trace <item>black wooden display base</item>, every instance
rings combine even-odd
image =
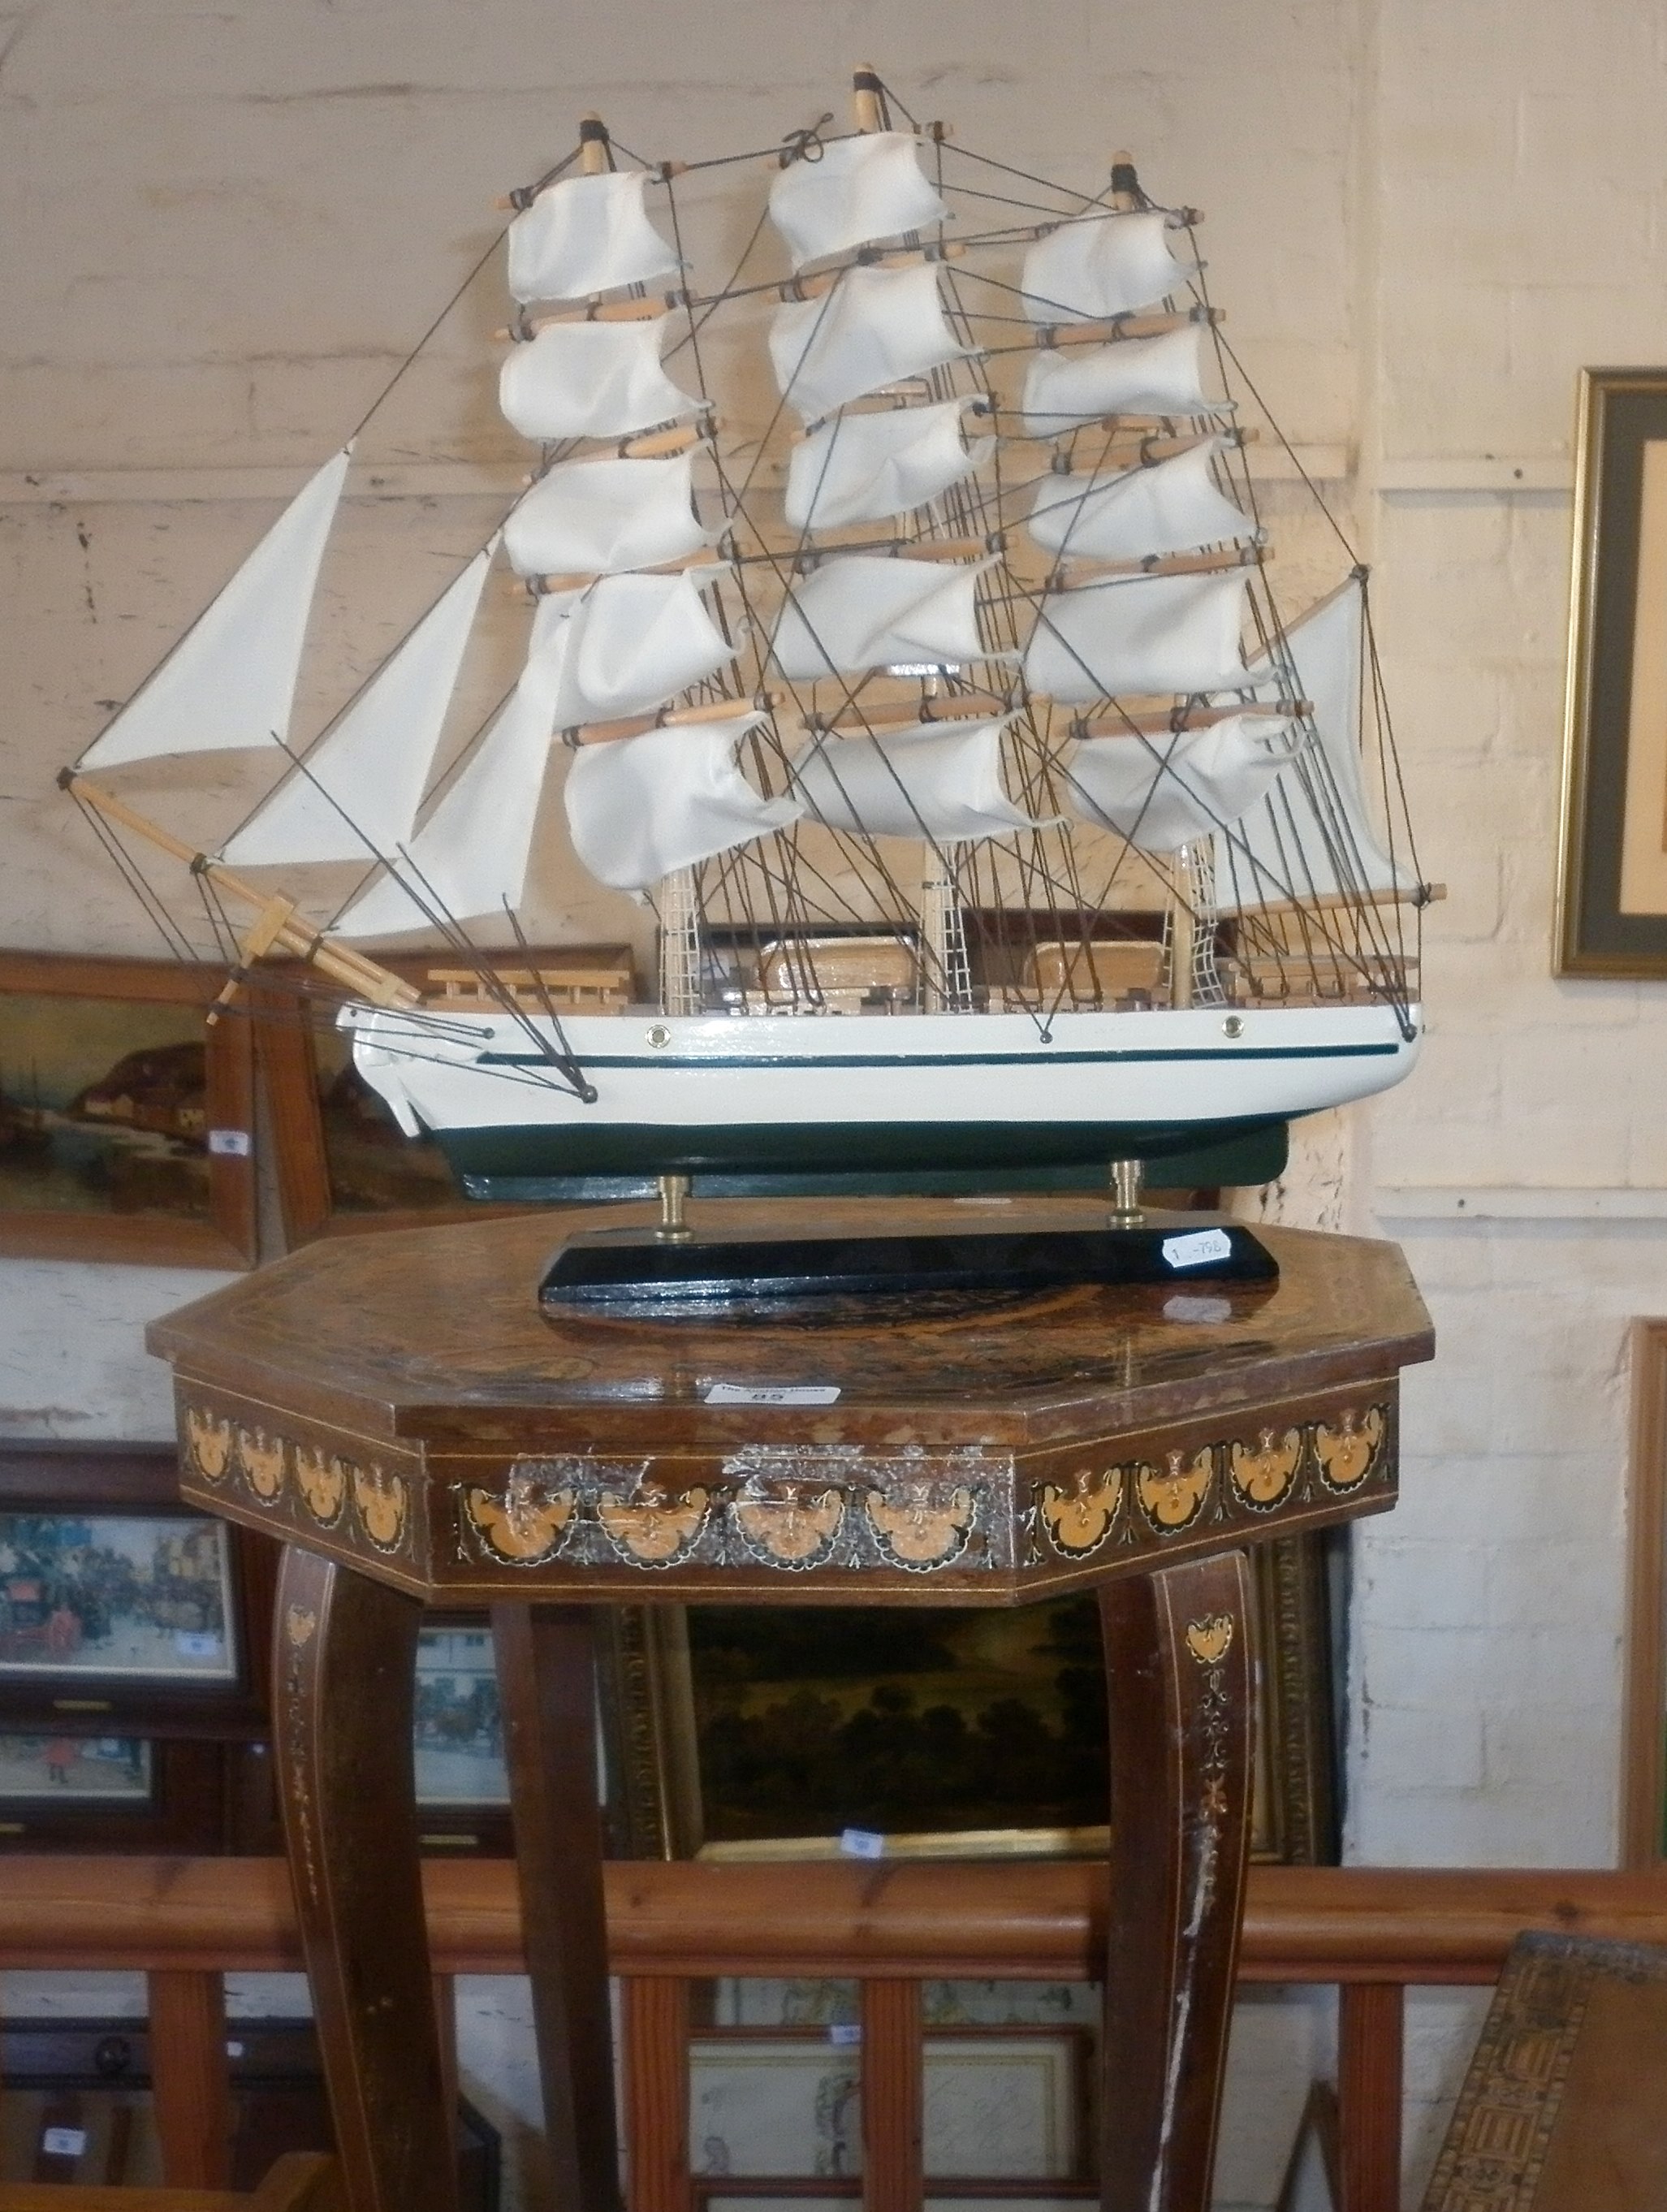
[[[539,1287],[546,1308],[668,1314],[748,1309],[825,1297],[888,1296],[950,1291],[1024,1292],[1079,1283],[1178,1285],[1195,1281],[1272,1283],[1279,1269],[1270,1253],[1243,1224],[1218,1215],[1147,1212],[1140,1224],[1064,1230],[1051,1223],[942,1233],[855,1234],[843,1226],[782,1238],[691,1225],[673,1236],[648,1224],[581,1231],[559,1248]]]

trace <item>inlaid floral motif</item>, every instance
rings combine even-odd
[[[190,1468],[210,1483],[218,1483],[225,1478],[232,1463],[233,1431],[229,1419],[219,1419],[198,1408],[188,1408],[186,1414],[186,1452]]]
[[[732,1510],[732,1518],[751,1550],[764,1561],[799,1569],[818,1561],[831,1549],[843,1524],[846,1510],[843,1494],[835,1488],[817,1494],[792,1493],[782,1498],[738,1498]]]
[[[1097,1475],[1085,1468],[1069,1486],[1044,1486],[1039,1500],[1042,1516],[1058,1550],[1076,1556],[1087,1556],[1104,1544],[1112,1528],[1124,1492],[1124,1470],[1116,1467]]]
[[[1217,1665],[1226,1656],[1233,1640],[1234,1623],[1231,1615],[1222,1613],[1188,1623],[1184,1631],[1185,1644],[1193,1658],[1200,1664],[1208,1667]]]
[[[1162,1473],[1142,1466],[1137,1478],[1138,1494],[1147,1519],[1161,1534],[1174,1534],[1189,1526],[1199,1516],[1210,1486],[1214,1467],[1214,1449],[1207,1445],[1189,1458],[1183,1450],[1169,1451]]]
[[[609,1538],[621,1553],[642,1565],[660,1566],[671,1564],[691,1550],[701,1534],[711,1504],[709,1491],[697,1486],[673,1498],[648,1488],[630,1499],[605,1490],[597,1500],[598,1519]]]
[[[1314,1433],[1316,1451],[1323,1482],[1334,1492],[1348,1492],[1358,1487],[1376,1464],[1385,1435],[1385,1419],[1383,1408],[1372,1406],[1360,1419],[1349,1408],[1339,1414],[1335,1426],[1324,1423],[1317,1424]]]
[[[259,1502],[265,1504],[276,1504],[283,1493],[287,1446],[282,1438],[270,1439],[261,1431],[252,1432],[240,1428],[236,1433],[236,1455],[247,1486]]]
[[[292,1605],[288,1609],[285,1624],[287,1639],[291,1646],[298,1650],[308,1644],[316,1630],[317,1623],[315,1613],[311,1609]]]
[[[321,1526],[331,1526],[339,1517],[345,1504],[350,1468],[347,1461],[322,1450],[297,1445],[294,1460],[296,1484],[307,1510]]]
[[[940,1483],[904,1481],[869,1495],[866,1502],[868,1519],[881,1551],[891,1563],[918,1571],[946,1565],[964,1549],[976,1517],[976,1501],[972,1489],[960,1486],[946,1494]]]
[[[548,1558],[557,1548],[573,1518],[575,1499],[572,1489],[549,1490],[520,1474],[512,1475],[502,1498],[478,1486],[466,1491],[463,1503],[468,1519],[492,1551],[503,1559],[519,1565],[538,1564]]]
[[[1262,1429],[1254,1445],[1234,1441],[1230,1447],[1229,1465],[1233,1485],[1246,1504],[1256,1510],[1269,1510],[1282,1500],[1293,1485],[1302,1456],[1302,1437],[1299,1429],[1288,1429],[1281,1435],[1271,1427]]]
[[[360,1523],[371,1544],[379,1550],[388,1553],[398,1548],[405,1532],[407,1510],[407,1488],[402,1477],[377,1468],[363,1469],[354,1468],[351,1472],[352,1493]]]

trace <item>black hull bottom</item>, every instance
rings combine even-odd
[[[1111,1160],[1135,1158],[1147,1162],[1149,1181],[1169,1188],[1255,1185],[1275,1179],[1286,1164],[1288,1131],[1283,1120],[1183,1124],[837,1123],[682,1127],[644,1125],[557,1129],[535,1124],[433,1133],[469,1197],[494,1202],[624,1199],[648,1194],[660,1174],[691,1175],[698,1195],[881,1194],[890,1189],[944,1195],[966,1190],[1091,1188],[1104,1183]]]

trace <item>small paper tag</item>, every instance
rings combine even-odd
[[[207,1149],[214,1156],[246,1158],[251,1156],[252,1144],[250,1133],[246,1130],[232,1128],[210,1128],[207,1134]]]
[[[1163,1309],[1165,1317],[1178,1323],[1220,1323],[1232,1318],[1232,1303],[1224,1297],[1176,1293],[1166,1298]]]
[[[41,2136],[40,2146],[42,2152],[48,2156],[78,2159],[85,2154],[88,2140],[87,2131],[77,2128],[57,2126],[46,2129]]]
[[[746,1386],[715,1382],[708,1385],[703,1396],[708,1405],[763,1405],[815,1406],[833,1404],[841,1395],[841,1386],[828,1385],[771,1386]]]
[[[877,1860],[884,1856],[885,1841],[883,1834],[849,1827],[842,1832],[838,1848],[842,1855],[863,1859]]]
[[[246,2055],[246,2045],[242,2041],[234,2039],[226,2041],[225,2049],[226,2057],[232,2058],[240,2058]]]
[[[859,2022],[836,2022],[830,2024],[828,2030],[828,2040],[831,2045],[850,2047],[860,2045],[861,2039],[861,2028]]]
[[[1232,1250],[1231,1237],[1221,1229],[1208,1229],[1164,1238],[1161,1247],[1162,1256],[1173,1269],[1191,1267],[1230,1257]]]
[[[223,1648],[222,1637],[212,1632],[177,1631],[174,1638],[176,1650],[182,1657],[207,1660],[220,1658]]]

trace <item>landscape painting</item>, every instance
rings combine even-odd
[[[332,1210],[348,1214],[457,1206],[463,1200],[440,1148],[429,1139],[410,1139],[401,1132],[384,1101],[364,1080],[353,1064],[348,1040],[332,1028],[318,1031],[315,1039],[319,1106]]]
[[[138,1516],[20,1512],[0,1514],[0,1682],[29,1677],[121,1678],[175,1685],[234,1681],[238,1672],[233,1633],[228,1531],[217,1521],[173,1515]]]
[[[417,1802],[423,1807],[505,1805],[509,1801],[503,1754],[503,1730],[490,1631],[484,1626],[424,1626],[418,1642],[414,1731]]]
[[[152,1787],[152,1755],[149,1743],[141,1739],[118,1737],[78,1737],[47,1733],[0,1734],[0,1802],[60,1798],[94,1802],[149,1801]]]
[[[208,1145],[207,1051],[202,1006],[17,992],[0,994],[0,1210],[167,1215],[207,1223],[212,1210]]]
[[[1097,1610],[1092,1598],[1016,1609],[690,1608],[689,1628],[705,1847],[770,1838],[834,1837],[851,1828],[886,1835],[946,1831],[1099,1831],[1103,1840],[1108,1806],[1105,1693]]]

